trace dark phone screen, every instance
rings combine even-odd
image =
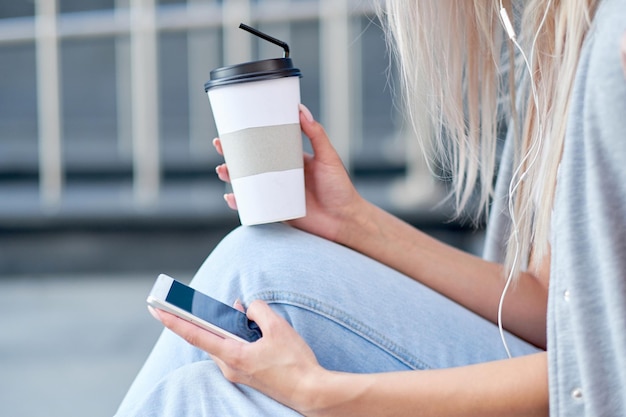
[[[166,297],[166,301],[194,315],[245,340],[252,342],[259,339],[262,335],[260,330],[256,324],[248,319],[244,313],[214,299],[187,286],[175,280],[174,280]]]

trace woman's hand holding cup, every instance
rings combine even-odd
[[[311,113],[305,106],[300,104],[300,122],[302,131],[310,140],[313,150],[313,155],[304,154],[304,164],[306,195],[306,205],[307,213],[306,217],[288,221],[290,225],[333,241],[341,241],[341,234],[347,221],[354,219],[364,201],[354,187],[339,157],[322,126],[315,121]],[[230,182],[227,164],[222,164],[216,167],[216,172],[221,181]],[[238,208],[233,193],[228,193],[224,197],[229,207],[234,210]],[[219,154],[224,155],[220,140],[215,138],[213,144]]]

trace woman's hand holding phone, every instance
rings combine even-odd
[[[253,301],[247,311],[248,318],[258,324],[263,334],[262,338],[252,343],[243,343],[236,340],[220,337],[172,314],[157,309],[151,311],[165,326],[183,338],[189,343],[209,353],[229,381],[244,384],[256,389],[284,404],[299,411],[307,409],[313,399],[310,393],[311,387],[323,380],[322,376],[326,371],[318,363],[313,352],[306,343],[289,324],[286,320],[277,314],[263,301]],[[235,308],[243,310],[242,306],[236,303]]]
[[[306,217],[287,222],[292,226],[327,239],[343,243],[342,233],[345,232],[347,222],[354,220],[365,202],[358,193],[352,183],[339,157],[322,126],[315,121],[311,113],[304,105],[300,105],[300,122],[302,130],[312,143],[313,155],[305,154],[305,176],[307,215]],[[222,181],[230,182],[227,165],[223,164],[216,168],[217,175]],[[225,194],[225,199],[230,208],[237,210],[234,194]],[[212,142],[219,154],[223,154],[220,140],[217,138]]]

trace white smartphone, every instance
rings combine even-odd
[[[147,299],[147,303],[155,308],[163,310],[173,314],[223,338],[228,338],[248,343],[253,342],[261,338],[262,334],[257,324],[247,318],[246,314],[206,295],[162,273],[157,279]]]

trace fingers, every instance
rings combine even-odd
[[[255,321],[260,327],[262,323],[266,322],[267,317],[276,315],[264,301],[258,300],[254,300],[248,308],[247,313],[249,319]]]
[[[245,313],[245,309],[243,305],[240,300],[241,299],[236,299],[233,305],[234,308],[240,311]]]
[[[161,319],[156,310],[156,309],[149,305],[148,304],[148,308],[149,312],[156,320],[161,321]]]
[[[170,313],[159,309],[154,309],[155,316],[163,325],[177,334],[190,344],[204,350],[210,354],[223,357],[225,353],[230,351],[234,345],[240,344],[240,342],[220,337]]]
[[[267,303],[261,300],[254,300],[249,306],[247,310],[247,315],[249,319],[257,323],[262,330],[264,334],[268,336],[272,334],[272,329],[276,328],[276,325],[285,320],[271,309]]]
[[[226,378],[232,382],[243,382],[241,374],[238,370],[243,362],[243,353],[247,344],[234,340],[222,338],[191,323],[162,310],[154,309],[154,313],[164,326],[175,333],[182,338],[188,343],[208,353],[216,363]]]
[[[225,182],[230,183],[230,178],[228,169],[226,164],[221,164],[216,167],[216,172],[218,176],[219,179]]]
[[[223,197],[227,204],[229,208],[230,208],[233,210],[237,210],[237,205],[234,194],[232,193],[228,193],[223,195]]]
[[[338,157],[322,125],[315,121],[309,109],[302,104],[299,104],[300,114],[300,122],[302,130],[309,139],[313,148],[315,158],[323,162],[332,162],[339,158]]]
[[[225,164],[219,164],[215,170],[217,175],[220,180],[229,184],[231,181],[227,165]],[[229,207],[234,210],[237,210],[237,206],[234,195],[235,194],[229,193],[223,195],[223,197]],[[221,142],[219,138],[214,138],[212,143],[218,153],[223,156],[223,150]]]
[[[216,149],[219,154],[223,156],[223,150],[220,139],[218,138],[214,138],[212,142],[213,145]]]
[[[313,116],[311,112],[304,104],[300,103],[299,106],[300,113],[304,116],[307,122],[312,123],[315,121]]]
[[[229,173],[226,164],[221,164],[216,167],[216,172],[220,180],[224,181],[229,183],[230,181]],[[223,149],[220,138],[214,138],[212,143],[218,153],[223,156]]]
[[[230,184],[230,178],[226,164],[221,164],[216,167],[216,172],[220,180]],[[237,206],[234,194],[230,193],[226,193],[223,197],[229,207],[234,210],[237,210]]]

